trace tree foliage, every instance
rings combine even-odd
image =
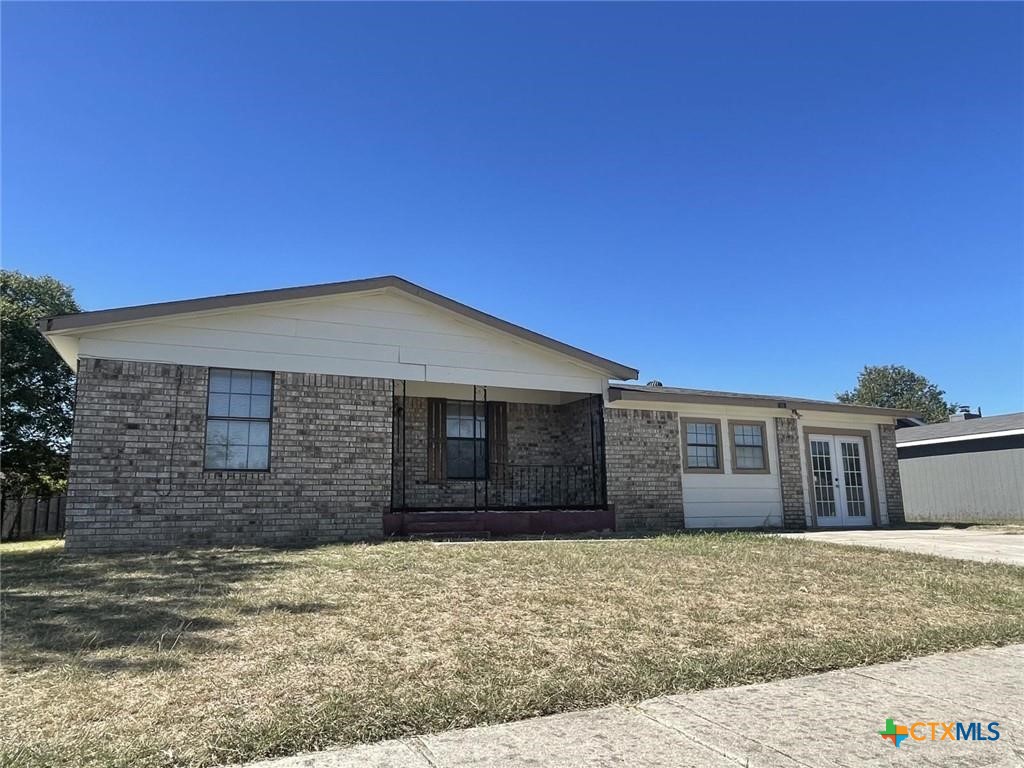
[[[0,451],[0,476],[4,493],[49,492],[61,489],[66,480],[69,447],[73,421],[74,375],[36,328],[36,322],[42,317],[80,311],[70,287],[49,276],[35,277],[10,270],[0,270],[0,369],[0,433],[2,440]]]
[[[944,399],[945,392],[919,374],[904,366],[894,365],[866,366],[858,376],[857,385],[853,390],[837,393],[836,398],[843,403],[914,410],[927,423],[944,422],[959,406]]]

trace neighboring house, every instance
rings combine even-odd
[[[944,423],[898,429],[896,434],[907,521],[966,522],[1002,520],[1024,522],[1024,412],[983,418],[967,413],[957,413]]]
[[[68,551],[93,551],[217,543],[228,544],[374,539],[390,534],[472,531],[503,533],[700,528],[789,528],[886,525],[904,520],[893,426],[910,412],[800,399],[609,383],[636,378],[638,371],[498,319],[395,277],[372,279],[82,313],[43,320],[39,329],[78,375],[66,532]]]

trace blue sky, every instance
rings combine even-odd
[[[1020,4],[716,5],[7,4],[2,9],[3,266],[56,276],[72,285],[88,309],[394,273],[517,323],[641,369],[641,377],[681,386],[821,397],[852,386],[864,364],[903,363],[933,379],[950,398],[994,413],[1024,409],[1024,11]]]

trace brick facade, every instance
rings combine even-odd
[[[285,544],[380,538],[392,501],[412,507],[483,506],[486,492],[490,507],[543,503],[543,497],[509,497],[510,482],[491,477],[486,491],[483,482],[461,481],[427,482],[427,399],[395,397],[392,380],[278,372],[274,376],[270,471],[262,472],[204,471],[208,369],[203,367],[88,359],[80,361],[66,521],[67,552],[163,549],[179,546]],[[583,398],[563,405],[507,403],[507,449],[503,461],[519,470],[528,467],[597,467],[572,504],[591,506],[603,484],[619,530],[676,530],[684,527],[678,418],[675,412],[602,407],[598,398]],[[805,529],[805,490],[801,475],[801,450],[796,419],[787,416],[774,419],[785,529]],[[904,518],[894,427],[878,424],[882,470],[890,524],[903,524]],[[404,468],[398,450],[404,437]],[[602,480],[602,432],[605,473]]]
[[[888,514],[888,525],[901,525],[905,523],[905,517],[894,425],[890,424],[879,424],[880,451]]]
[[[610,408],[604,410],[607,483],[608,502],[614,507],[618,530],[671,530],[684,528],[678,419],[676,414],[671,412]]]
[[[86,359],[80,361],[66,524],[66,550],[72,552],[156,549],[199,544],[268,544],[380,538],[383,532],[383,515],[390,503],[392,388],[391,380],[293,373],[275,373],[270,468],[268,472],[203,471],[208,369],[202,367]]]
[[[590,475],[599,435],[600,405],[586,397],[566,404],[507,403],[507,463],[515,466],[516,489],[513,495],[512,478],[506,471],[505,481],[492,476],[489,481],[453,480],[437,483],[428,479],[427,397],[395,397],[396,414],[405,413],[404,425],[400,415],[396,415],[396,435],[393,457],[394,500],[397,507],[430,508],[462,508],[507,506],[528,504],[550,505],[551,493],[545,493],[545,484],[557,487],[557,480],[569,481],[568,472],[572,472],[572,490],[564,496],[579,505],[592,503],[593,475],[600,481],[600,468]],[[595,429],[591,428],[590,419],[595,419]]]
[[[805,498],[804,486],[801,473],[801,452],[797,419],[792,417],[775,417],[774,419],[783,508],[783,525],[784,529],[799,530],[806,528]]]

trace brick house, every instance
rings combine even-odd
[[[68,552],[109,551],[209,544],[262,544],[374,539],[393,534],[479,532],[509,533],[706,528],[790,528],[888,525],[904,520],[893,426],[906,412],[802,399],[626,384],[638,371],[495,318],[394,276],[74,314],[42,320],[39,329],[78,376],[66,530]]]

